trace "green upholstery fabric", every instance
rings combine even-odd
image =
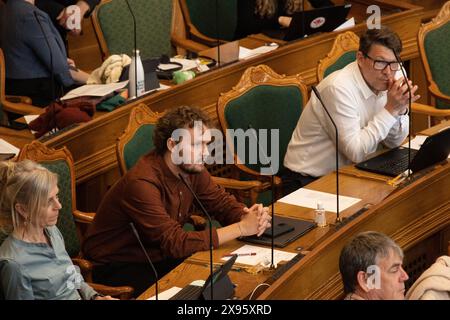
[[[343,68],[350,63],[356,60],[356,51],[351,51],[344,53],[335,63],[327,68],[324,72],[324,78],[335,71],[339,70]]]
[[[39,163],[52,172],[56,173],[58,177],[59,198],[62,208],[59,214],[57,226],[63,235],[67,252],[68,252],[69,256],[74,257],[78,255],[80,251],[80,242],[78,238],[77,232],[72,210],[72,193],[71,184],[72,178],[70,172],[69,164],[63,160],[57,160],[59,161],[43,162]]]
[[[143,125],[137,130],[132,138],[124,147],[123,155],[127,171],[134,165],[140,157],[150,151],[154,146],[152,138],[155,125],[150,124]]]
[[[433,79],[439,88],[441,92],[450,97],[450,76],[449,78],[450,70],[450,22],[448,22],[436,30],[429,31],[424,40],[424,46],[427,58],[431,71]],[[436,100],[436,108],[443,109],[450,109],[450,104],[440,100]]]
[[[253,88],[244,94],[228,103],[225,109],[225,118],[230,129],[240,129],[247,130],[249,125],[258,131],[260,129],[279,129],[279,150],[278,152],[279,170],[276,174],[284,169],[283,165],[284,157],[287,147],[300,116],[303,107],[302,102],[302,93],[298,87],[294,86],[277,86],[261,85]],[[259,165],[261,159],[264,163],[265,158],[259,158],[258,164],[249,164],[248,147],[248,143],[246,143],[246,166],[258,172],[261,167],[268,167]],[[270,158],[271,142],[269,139],[265,152]],[[270,131],[266,135],[270,139]],[[235,140],[235,148],[237,141]]]
[[[140,51],[141,58],[160,57],[162,54],[171,55],[171,42],[172,0],[134,0],[129,2],[134,14],[136,18],[137,32],[137,47]],[[125,53],[131,56],[134,45],[134,36],[132,16],[125,1],[121,0],[113,0],[102,5],[98,9],[98,20],[105,38],[110,54],[118,54]]]
[[[219,0],[215,1],[211,0],[185,0],[189,11],[189,15],[193,25],[203,34],[211,38],[217,39],[217,37],[220,39],[230,41],[234,39],[237,25],[237,0]],[[216,22],[216,1],[218,5],[218,25]],[[219,32],[216,31],[218,26]]]

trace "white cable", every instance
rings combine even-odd
[[[252,292],[249,298],[249,300],[252,300],[252,298],[257,289],[261,286],[265,285],[269,287],[270,287],[270,284],[264,283],[260,283],[262,284],[257,285],[253,291]]]

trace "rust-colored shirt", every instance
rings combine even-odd
[[[145,256],[128,223],[133,222],[152,261],[156,262],[169,258],[184,258],[198,251],[209,249],[209,230],[197,231],[184,231],[182,227],[187,222],[192,211],[193,197],[181,180],[171,172],[163,158],[154,152],[150,152],[139,160],[136,165],[109,190],[101,203],[94,220],[88,230],[83,246],[83,252],[87,258],[99,263],[118,262],[146,262]],[[205,168],[201,173],[188,175],[187,181],[191,186],[208,212],[223,225],[228,225],[239,221],[242,215],[244,206],[222,188],[213,182],[209,173]],[[213,229],[213,246],[218,248],[218,238],[217,231]]]

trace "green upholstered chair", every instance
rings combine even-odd
[[[7,118],[4,113],[12,113],[24,115],[34,114],[38,114],[43,113],[44,109],[32,105],[31,99],[27,97],[17,96],[7,96],[5,92],[5,64],[4,55],[2,50],[0,47],[0,124],[7,124]]]
[[[350,63],[356,60],[356,54],[359,48],[359,38],[354,32],[349,31],[340,34],[336,37],[331,50],[326,57],[320,60],[317,68],[317,75],[319,82],[324,78],[333,72],[337,70],[341,69]]]
[[[59,199],[62,205],[58,219],[57,226],[63,235],[66,249],[73,262],[79,266],[84,277],[87,282],[92,282],[92,271],[93,267],[92,263],[82,257],[80,244],[83,240],[84,233],[88,224],[92,222],[95,213],[88,213],[82,212],[76,209],[74,162],[72,156],[66,147],[56,150],[47,147],[38,141],[34,141],[22,148],[18,156],[18,161],[28,159],[37,162],[58,175]],[[112,287],[95,284],[90,283],[94,289],[102,293],[120,297],[124,299],[130,298],[134,290],[130,287]]]
[[[119,170],[123,176],[138,160],[142,156],[150,151],[154,146],[152,138],[154,129],[157,121],[160,116],[160,114],[154,112],[145,105],[141,104],[131,111],[128,125],[122,135],[117,139],[116,148],[116,152],[119,165]]]
[[[187,26],[187,32],[190,38],[210,46],[216,46],[217,42],[217,38],[226,41],[230,41],[234,39],[237,26],[237,15],[238,11],[237,4],[237,0],[219,0],[215,1],[209,0],[180,0],[180,4],[185,22]],[[217,4],[217,17],[216,14],[216,2]]]
[[[278,156],[279,169],[275,172],[275,183],[279,196],[281,192],[282,180],[276,176],[281,174],[284,169],[283,163],[286,150],[303,108],[307,101],[307,89],[299,75],[289,76],[281,76],[265,65],[260,65],[255,67],[251,67],[245,71],[238,84],[230,91],[221,95],[218,100],[217,109],[219,121],[223,132],[226,132],[227,144],[236,146],[237,139],[233,139],[229,133],[228,129],[247,131],[250,126],[258,131],[262,129],[269,130],[266,136],[271,136],[270,129],[279,129],[279,144],[278,153],[273,156],[270,151],[273,142],[269,140],[265,146],[263,138],[259,143],[265,147],[262,152],[270,157]],[[260,169],[268,167],[260,164],[266,162],[265,155],[260,155],[256,161],[249,161],[249,145],[255,143],[254,137],[247,132],[248,137],[254,142],[245,144],[245,161],[235,153],[235,165],[243,172],[253,177],[267,181],[267,177],[262,176]]]
[[[450,65],[449,61],[450,53],[450,1],[447,1],[443,6],[437,16],[430,22],[421,26],[418,33],[418,43],[420,55],[425,71],[429,85],[428,89],[431,94],[431,99],[427,102],[435,107],[419,105],[413,106],[413,111],[426,114],[432,117],[439,117],[450,118]]]

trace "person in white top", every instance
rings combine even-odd
[[[379,148],[381,144],[389,148],[399,146],[408,134],[408,95],[407,85],[410,85],[413,102],[421,97],[416,94],[417,88],[410,80],[406,83],[401,74],[400,65],[396,59],[396,53],[399,57],[403,45],[398,35],[386,27],[368,30],[360,37],[360,45],[355,61],[325,78],[317,87],[325,105],[338,128],[339,142],[339,166],[362,162]],[[284,183],[292,192],[317,178],[335,170],[335,129],[319,101],[313,93],[308,103],[305,107],[290,140],[284,160],[284,166],[288,169],[283,178]]]

